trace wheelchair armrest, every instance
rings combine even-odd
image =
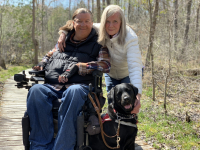
[[[95,70],[95,72],[94,70],[92,74],[95,78],[95,76],[98,77],[102,77],[103,76],[103,72],[98,70]]]
[[[35,75],[37,77],[45,77],[45,70],[38,71],[36,70],[33,70],[29,71],[30,76],[31,75]]]
[[[37,81],[35,82],[40,81],[45,81],[43,77],[39,77],[31,76],[31,80],[30,78],[31,81]]]

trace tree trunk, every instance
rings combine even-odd
[[[0,13],[0,67],[3,67],[1,68],[6,69],[5,61],[4,60],[2,56],[2,21],[3,23],[2,19],[2,17],[3,19],[2,14],[4,10],[2,9]]]
[[[110,0],[107,0],[107,6],[110,5]]]
[[[188,42],[188,36],[190,21],[190,16],[191,12],[192,0],[189,0],[187,4],[187,17],[185,29],[184,38],[184,44],[182,45],[184,45],[182,49],[180,58],[183,59],[184,59],[185,55],[184,57],[185,53],[185,52]],[[180,59],[179,60],[180,62]]]
[[[69,0],[69,20],[71,20],[71,0]]]
[[[168,52],[168,58],[169,56],[168,61],[168,71],[166,72],[165,81],[164,97],[164,104],[165,116],[167,113],[167,98],[166,100],[167,96],[167,92],[168,78],[170,77],[171,67],[171,46],[172,48],[171,44],[171,40],[173,28],[172,27],[173,22],[171,22],[169,23],[168,36],[169,45]]]
[[[92,12],[94,15],[94,0],[92,0]]]
[[[104,10],[106,6],[105,5],[105,0],[102,0],[103,4],[102,9],[102,13],[103,11]]]
[[[86,0],[88,1],[88,10],[90,10],[90,0]]]
[[[42,53],[44,53],[44,0],[42,0]]]
[[[115,4],[118,5],[119,5],[119,0],[115,0]]]
[[[197,13],[196,24],[196,30],[195,39],[195,43],[199,42],[198,41],[198,37],[199,29],[199,14],[200,6],[200,2],[199,5],[197,9]]]
[[[153,46],[154,36],[156,25],[157,18],[158,14],[159,2],[160,1],[156,0],[154,11],[153,18],[152,17],[152,11],[150,0],[149,3],[149,7],[150,23],[150,27],[149,40],[149,44],[147,52],[145,67],[148,67],[150,64],[150,58]]]
[[[38,52],[37,43],[35,37],[35,0],[33,0],[32,3],[33,4],[32,15],[33,19],[32,20],[32,40],[34,48],[35,55],[34,60],[34,64],[38,64]]]
[[[174,49],[176,53],[177,51],[177,45],[178,39],[177,41],[178,35],[178,31],[177,33],[178,29],[178,18],[177,20],[178,14],[178,0],[175,0],[174,3]]]
[[[6,69],[6,67],[4,59],[0,56],[0,67],[3,67],[1,68]]]
[[[152,8],[150,0],[148,0],[149,6],[149,10],[150,22],[150,26],[149,39],[148,50],[147,51],[146,58],[145,67],[149,67],[150,63],[150,62],[151,57],[150,59],[151,55],[150,57],[151,50],[150,52],[151,48],[151,44],[152,34],[151,35],[152,31]]]
[[[129,0],[128,3],[128,21],[130,24],[131,20],[131,0]]]
[[[148,67],[150,63],[151,60],[152,77],[153,94],[153,99],[155,102],[155,86],[154,71],[154,61],[153,48],[152,50],[153,46],[154,36],[156,25],[158,13],[159,5],[159,0],[156,0],[155,5],[153,17],[152,19],[152,15],[151,4],[150,0],[149,1],[149,6],[150,22],[150,26],[149,41],[148,52],[147,50],[148,54],[147,52],[146,62],[145,66]]]
[[[100,11],[101,13],[100,4],[100,0],[97,0],[97,23],[100,23],[100,17],[101,19]]]

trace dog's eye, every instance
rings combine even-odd
[[[117,102],[120,103],[121,101],[121,95],[119,94],[117,94],[115,98],[116,98]]]

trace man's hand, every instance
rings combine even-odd
[[[44,69],[45,63],[46,62],[39,62],[37,65],[32,67],[33,71],[34,70],[40,71]]]
[[[58,79],[59,83],[62,82],[63,83],[68,82],[68,79],[76,73],[77,73],[79,69],[77,65],[75,64],[70,64],[68,67],[68,68],[65,72],[60,75]]]
[[[68,82],[68,78],[67,78],[64,76],[59,76],[58,80],[59,82],[60,84],[60,82],[64,83]]]
[[[58,41],[58,47],[61,52],[64,52],[64,48],[66,47],[65,41],[66,35],[63,33],[62,33],[59,38]]]
[[[40,71],[43,70],[43,67],[41,66],[35,66],[31,68],[34,70]]]
[[[137,98],[134,105],[134,108],[131,112],[131,114],[135,114],[139,113],[139,110],[141,106],[140,101],[141,94],[137,94],[136,98]]]

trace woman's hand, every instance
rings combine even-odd
[[[66,35],[63,33],[62,33],[59,38],[58,41],[58,47],[61,52],[64,52],[64,48],[66,47],[65,41]]]
[[[131,114],[135,114],[139,113],[139,110],[141,106],[140,101],[141,94],[137,94],[136,98],[137,98],[134,105],[134,108],[131,112]]]

